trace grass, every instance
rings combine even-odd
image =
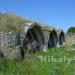
[[[31,55],[26,56],[24,60],[18,62],[15,60],[4,59],[0,59],[0,75],[75,75],[74,72],[75,71],[74,64],[75,66],[74,62],[75,61],[73,61],[69,63],[67,62],[69,61],[63,62],[48,62],[46,61],[45,63],[44,59],[41,63],[39,56],[48,57],[48,56],[52,56],[58,59],[59,58],[63,58],[63,56],[70,58],[70,57],[74,57],[75,53],[75,51],[66,51],[66,48],[62,47],[63,48],[57,48],[49,49],[48,52],[44,53],[45,52],[40,52],[33,54],[29,54]]]

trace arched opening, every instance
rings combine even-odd
[[[59,45],[64,45],[62,44],[66,41],[65,40],[64,32],[61,32],[59,36]]]
[[[26,34],[26,36],[23,42],[24,46],[30,51],[31,51],[35,52],[39,50],[43,50],[44,40],[43,34],[41,30],[41,27],[36,25],[32,26],[34,27],[29,28]]]
[[[52,31],[51,32],[49,38],[48,44],[48,48],[52,48],[57,46],[57,40],[58,42],[57,34],[55,30],[54,30]]]

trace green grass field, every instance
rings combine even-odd
[[[47,57],[45,58],[53,57],[57,59],[62,58],[65,56],[67,58],[73,58],[75,55],[75,51],[73,50],[67,51],[66,48],[60,47],[62,48],[53,48],[48,50],[48,52],[43,53],[45,52],[39,52],[34,54],[26,55],[25,59],[23,59],[23,60],[18,62],[15,60],[11,60],[1,59],[0,62],[0,75],[75,75],[74,70],[75,72],[75,67],[74,69],[75,65],[75,60],[73,60],[70,62],[68,62],[68,60],[64,62],[63,60],[61,63],[59,59],[59,62],[49,62],[49,59],[48,61],[44,59],[41,61],[39,57],[39,56],[43,56],[43,58]],[[74,47],[73,45],[72,47]]]

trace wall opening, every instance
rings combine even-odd
[[[51,32],[49,38],[48,44],[48,48],[52,48],[57,46],[57,40],[58,42],[57,34],[55,30],[54,30],[52,31]]]
[[[63,32],[61,32],[59,36],[59,45],[63,45],[63,44],[65,41],[65,37]]]
[[[27,50],[34,52],[38,51],[39,50],[43,50],[44,40],[43,34],[40,27],[36,25],[34,26],[33,27],[28,29],[26,36],[23,42],[23,43],[25,47],[26,49],[27,47]]]

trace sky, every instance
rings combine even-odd
[[[71,27],[75,26],[75,0],[0,0],[0,12],[4,13],[8,12],[6,13],[16,14],[18,16],[25,17],[23,18],[31,19],[35,21],[39,21],[41,22],[57,28],[60,29],[62,29],[66,32],[67,31],[69,27]]]

